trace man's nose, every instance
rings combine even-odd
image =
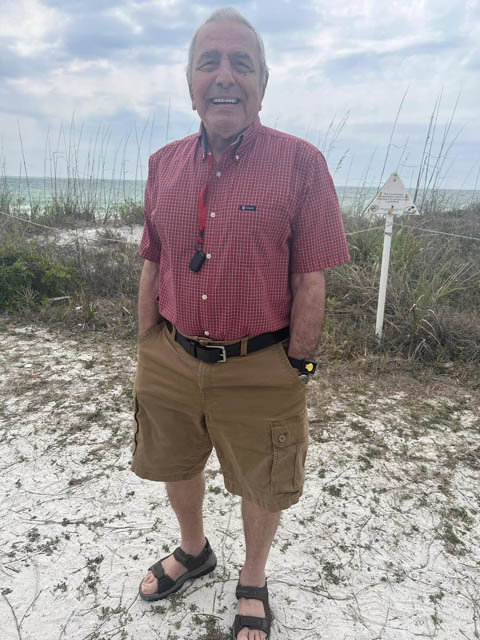
[[[224,88],[232,86],[235,82],[230,63],[228,60],[222,60],[217,71],[216,79],[216,83]]]

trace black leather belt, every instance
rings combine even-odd
[[[204,344],[188,338],[176,331],[175,336],[175,341],[191,356],[205,362],[211,363],[224,362],[229,358],[241,355],[241,341],[224,346],[220,345],[213,345]],[[282,341],[289,336],[289,327],[285,327],[274,332],[265,333],[248,339],[247,344],[247,353],[251,353],[275,344]],[[166,319],[166,326],[171,334],[173,330],[173,325]]]

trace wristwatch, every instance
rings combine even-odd
[[[299,378],[302,382],[306,384],[309,382],[310,378],[316,371],[317,363],[313,361],[304,359],[302,360],[294,358],[288,356],[288,359],[291,365],[299,371]]]

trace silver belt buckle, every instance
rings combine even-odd
[[[225,346],[221,345],[217,345],[205,344],[201,346],[203,346],[208,348],[219,349],[221,352],[221,359],[217,362],[225,362],[227,361],[226,352]]]

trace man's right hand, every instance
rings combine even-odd
[[[143,331],[142,332],[138,331],[137,338],[138,341],[148,334],[156,329],[162,322],[160,319],[160,315],[159,317],[159,321],[154,325]]]
[[[158,306],[157,302],[158,288],[159,264],[145,260],[140,279],[138,301],[138,337],[139,339],[158,324],[161,317],[158,312]]]

